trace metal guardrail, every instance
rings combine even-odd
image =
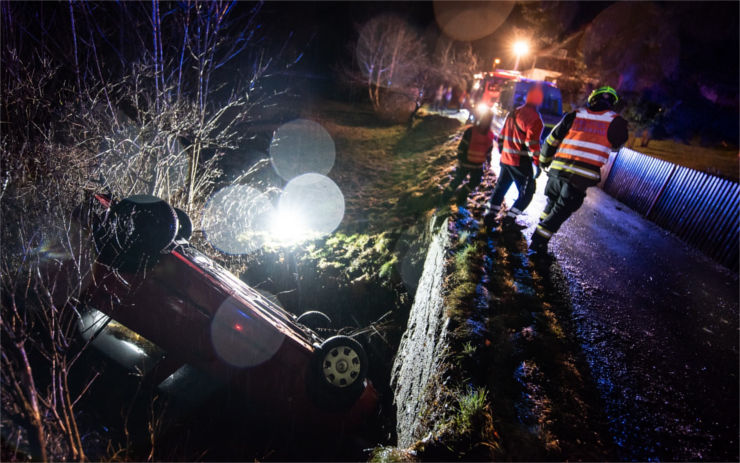
[[[602,185],[603,190],[663,228],[673,233],[684,241],[700,250],[718,262],[734,271],[738,272],[740,211],[740,183],[654,158],[623,147],[609,162],[605,168]]]

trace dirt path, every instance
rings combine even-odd
[[[577,331],[606,407],[611,432],[623,459],[652,460],[738,460],[738,278],[596,188],[589,191],[585,204],[562,228],[552,241],[551,247],[564,276],[564,286],[570,294]],[[542,205],[542,196],[528,212],[530,217],[536,217]]]

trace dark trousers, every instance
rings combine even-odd
[[[483,174],[483,167],[470,168],[458,165],[455,171],[455,174],[450,184],[445,190],[443,194],[443,200],[446,200],[450,198],[454,192],[467,176],[469,175],[469,180],[466,186],[468,194],[481,183]]]
[[[532,237],[532,241],[533,245],[542,244],[546,244],[554,233],[556,233],[564,222],[577,210],[581,207],[586,195],[586,191],[575,187],[560,177],[554,176],[550,176],[546,185],[545,192],[547,203],[543,212],[536,230]]]
[[[503,201],[505,195],[513,183],[516,184],[519,193],[517,199],[510,209],[514,209],[520,213],[526,209],[531,202],[535,191],[535,180],[533,176],[531,163],[527,163],[527,166],[513,166],[501,164],[499,177],[496,183],[489,202],[489,210],[495,211],[499,209]]]

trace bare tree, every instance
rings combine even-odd
[[[74,341],[78,306],[84,286],[89,280],[91,267],[89,237],[73,220],[73,211],[92,166],[92,158],[82,149],[64,146],[55,141],[55,129],[48,116],[65,108],[53,105],[55,98],[64,97],[65,91],[54,85],[58,73],[47,59],[21,65],[12,50],[4,50],[3,56],[6,67],[2,87],[3,119],[13,122],[3,131],[0,146],[2,165],[1,216],[2,224],[2,252],[0,256],[0,287],[2,315],[0,319],[2,375],[0,383],[4,416],[16,424],[17,437],[29,443],[28,453],[43,461],[68,459],[85,460],[86,456],[76,421],[76,405],[97,375],[89,374],[84,387],[70,388],[70,375],[84,348]],[[36,102],[32,109],[27,102]]]
[[[151,45],[141,44],[148,51],[129,65],[121,77],[111,82],[104,82],[100,94],[117,95],[113,111],[90,113],[86,126],[97,128],[86,140],[97,140],[101,172],[111,173],[105,180],[114,190],[124,195],[139,193],[151,194],[183,206],[190,212],[196,210],[196,203],[206,197],[209,189],[221,173],[217,168],[218,158],[226,151],[236,149],[246,136],[240,128],[253,117],[254,109],[265,103],[258,84],[273,62],[254,50],[255,18],[259,11],[259,4],[249,11],[246,18],[230,18],[235,1],[193,2],[178,3],[162,15],[159,0],[151,0]],[[250,53],[252,66],[249,74],[233,82],[231,89],[226,89],[218,74],[224,71],[224,66],[242,53]],[[142,19],[124,7],[123,11],[135,23]],[[163,33],[167,36],[168,47],[163,46]]]
[[[439,41],[434,54],[433,53],[431,70],[435,73],[435,80],[451,83],[465,89],[468,83],[473,80],[473,75],[479,71],[479,60],[477,56],[473,51],[472,46],[469,42],[457,42],[443,36]]]
[[[420,39],[419,35],[403,20],[395,16],[387,15],[381,15],[370,20],[359,28],[359,35],[355,50],[355,57],[360,70],[360,75],[359,79],[363,80],[368,92],[368,96],[375,110],[380,110],[383,93],[396,92],[408,92],[420,75],[426,71],[426,50]]]
[[[24,449],[16,458],[25,458],[24,452],[42,461],[87,459],[83,433],[76,424],[82,399],[90,390],[98,374],[81,367],[81,356],[93,338],[83,341],[77,332],[95,252],[84,212],[82,190],[109,186],[119,195],[149,193],[192,208],[203,201],[219,176],[216,162],[221,152],[236,148],[243,139],[240,127],[253,116],[253,109],[264,101],[259,83],[272,63],[254,45],[258,4],[246,12],[247,18],[231,18],[236,2],[181,2],[167,6],[154,0],[149,4],[72,2],[39,6],[63,12],[67,29],[52,35],[52,25],[31,15],[22,4],[0,2],[2,44],[0,90],[0,326],[2,374],[0,378],[3,426]],[[247,73],[222,78],[228,62],[245,53],[251,64]],[[118,28],[99,24],[96,8],[107,8],[119,14]]]

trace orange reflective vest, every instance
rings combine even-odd
[[[513,166],[520,166],[522,156],[527,158],[531,157],[535,165],[539,164],[540,146],[540,138],[543,128],[543,122],[537,110],[532,105],[525,105],[518,108],[512,113],[507,118],[502,129],[499,139],[501,154],[501,163]],[[530,162],[528,158],[526,162]]]
[[[611,123],[618,115],[610,110],[596,112],[582,107],[576,112],[576,116],[566,137],[560,143],[550,168],[556,170],[588,179],[590,183],[595,184],[600,181],[600,169],[608,161],[611,145],[607,137],[607,131]]]
[[[465,163],[469,164],[482,165],[487,159],[488,152],[491,150],[493,141],[493,134],[489,129],[482,133],[475,126],[471,130],[471,136],[467,150]]]

